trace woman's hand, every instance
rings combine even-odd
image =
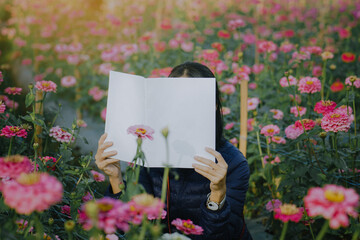
[[[98,148],[97,152],[95,156],[95,162],[98,168],[104,172],[105,174],[109,176],[109,180],[113,190],[113,193],[117,193],[121,191],[120,185],[124,182],[123,181],[121,173],[120,163],[118,159],[110,158],[111,157],[117,154],[117,151],[113,150],[114,151],[104,152],[107,148],[108,148],[113,145],[113,142],[105,142],[106,136],[107,138],[107,133],[104,133],[100,138],[98,144]]]
[[[204,165],[197,164],[193,164],[194,170],[203,176],[210,180],[210,189],[211,191],[210,200],[214,202],[219,203],[222,201],[226,194],[226,180],[227,170],[228,166],[221,154],[213,149],[209,148],[206,148],[206,151],[212,155],[217,159],[218,163],[212,162],[214,161],[199,156],[195,156],[194,159],[204,164]]]

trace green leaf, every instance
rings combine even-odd
[[[32,103],[33,105],[33,103],[35,99],[35,97],[31,92],[26,95],[25,103],[26,107],[29,107]]]

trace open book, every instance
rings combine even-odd
[[[110,71],[105,130],[108,134],[106,141],[113,141],[114,145],[106,151],[117,150],[118,154],[113,157],[126,162],[132,162],[136,152],[137,145],[136,136],[126,133],[129,127],[135,125],[145,125],[154,129],[153,140],[143,139],[142,149],[146,155],[146,167],[163,167],[167,164],[165,139],[160,132],[166,126],[169,130],[169,165],[178,168],[192,168],[192,163],[197,162],[192,158],[196,155],[215,160],[213,156],[205,151],[205,147],[215,148],[215,124],[216,100],[215,96],[216,86],[214,78],[145,78],[140,76]]]

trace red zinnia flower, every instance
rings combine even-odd
[[[355,54],[354,54],[350,52],[345,52],[347,53],[343,53],[341,56],[342,61],[346,63],[354,62],[355,60]]]
[[[310,130],[314,128],[315,124],[315,122],[313,120],[309,119],[301,119],[303,120],[299,120],[295,122],[295,127],[299,128],[303,128],[303,124],[305,129],[306,130]]]
[[[220,32],[219,30],[217,34],[218,36],[218,37],[226,39],[228,39],[232,36],[231,35],[227,30],[220,30]]]
[[[343,90],[344,88],[344,84],[340,81],[338,80],[334,82],[330,87],[331,91],[334,92],[338,92]]]
[[[8,138],[10,138],[16,136],[25,138],[27,137],[27,133],[26,130],[20,127],[16,126],[7,126],[2,129],[1,128],[1,132],[0,136],[4,136]]]

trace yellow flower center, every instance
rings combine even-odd
[[[145,134],[146,132],[146,130],[142,128],[137,128],[136,131],[136,133]]]
[[[267,132],[270,133],[274,132],[274,129],[268,129]]]
[[[155,199],[152,195],[144,193],[139,195],[138,195],[133,198],[134,201],[138,204],[144,206],[151,206],[155,203]]]
[[[14,155],[10,156],[4,157],[3,161],[6,162],[19,163],[23,161],[24,160],[24,156],[18,155]]]
[[[325,193],[325,198],[330,201],[333,202],[340,202],[344,201],[345,197],[343,193],[339,191],[326,190]]]
[[[273,137],[273,138],[278,141],[278,140],[282,139],[278,136],[277,136]]]
[[[98,207],[100,210],[101,211],[105,212],[111,210],[113,207],[113,205],[108,203],[98,203],[98,205],[97,203]]]
[[[325,101],[322,101],[322,105],[325,106],[330,106],[331,105],[331,101],[329,100]]]
[[[314,82],[309,80],[307,81],[306,82],[307,85],[312,85],[313,83]]]
[[[251,102],[249,102],[250,107],[252,105],[254,104]]]
[[[44,82],[43,84],[42,82],[42,86],[47,87],[51,86],[50,85],[48,82]]]
[[[17,179],[16,181],[21,184],[24,185],[32,185],[38,183],[40,180],[40,174],[35,172],[34,173],[24,174],[26,173],[21,173],[21,174]]]
[[[295,206],[297,205],[291,204],[284,204],[280,206],[281,212],[283,214],[287,215],[291,215],[295,214],[299,212],[299,209]]]
[[[333,115],[332,113],[331,118],[336,118],[340,117],[340,114],[336,113],[334,114]]]
[[[187,222],[185,222],[184,221],[183,226],[187,228],[193,229],[196,227],[192,224]]]
[[[11,131],[16,133],[16,132],[20,131],[20,128],[16,126],[14,126],[10,127],[10,129]]]

